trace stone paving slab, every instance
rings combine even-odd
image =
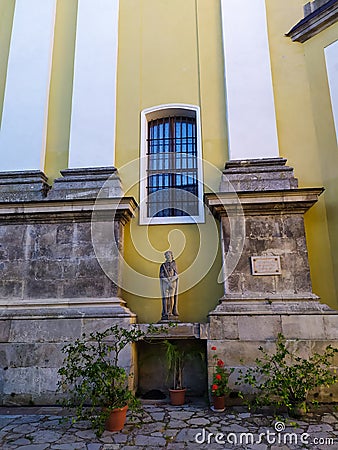
[[[163,448],[170,450],[192,449],[203,450],[235,450],[239,449],[252,450],[295,450],[299,449],[328,450],[338,450],[338,411],[333,407],[319,410],[309,414],[300,420],[291,419],[286,415],[281,415],[276,419],[270,412],[258,413],[251,413],[243,407],[234,407],[222,413],[215,413],[206,406],[196,405],[186,405],[179,407],[168,405],[152,405],[146,404],[143,413],[137,414],[135,418],[128,417],[128,421],[123,431],[113,433],[105,431],[99,439],[86,421],[72,424],[70,417],[65,422],[66,411],[60,408],[10,408],[0,407],[0,450],[7,450],[123,450],[147,450]]]

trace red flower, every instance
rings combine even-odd
[[[217,390],[218,389],[218,385],[214,384],[212,386],[212,390]]]
[[[216,350],[216,348],[217,347],[213,346],[212,345],[211,350]]]
[[[220,374],[216,374],[215,378],[218,380],[222,380],[220,379],[222,378]]]
[[[224,366],[224,360],[223,362],[220,358],[217,362],[217,366],[221,367]]]

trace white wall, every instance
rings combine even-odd
[[[333,43],[325,48],[325,55],[327,71],[331,100],[332,109],[335,126],[337,142],[338,145],[338,40]]]
[[[16,0],[8,63],[2,119],[0,134],[0,171],[17,170],[43,169],[45,152],[48,104],[51,73],[51,66],[56,8],[56,0]]]
[[[227,104],[227,110],[229,137],[229,159],[239,159],[273,157],[279,156],[272,82],[267,27],[265,5],[265,0],[222,0],[222,16]]]
[[[114,165],[115,129],[116,96],[117,43],[118,35],[118,0],[79,0],[78,7],[73,90],[69,158],[69,167],[89,167],[110,166]]]

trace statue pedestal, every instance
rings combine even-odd
[[[170,315],[166,315],[168,316],[162,316],[161,320],[156,323],[160,323],[165,324],[174,323],[178,323],[181,321],[178,318],[178,316]]]

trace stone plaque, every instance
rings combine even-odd
[[[251,256],[251,263],[252,275],[281,275],[281,271],[280,256]]]

